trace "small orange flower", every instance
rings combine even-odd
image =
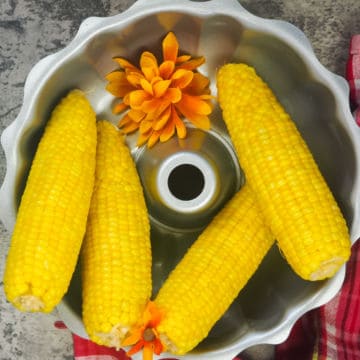
[[[129,335],[123,340],[122,345],[125,346],[133,346],[126,354],[130,356],[142,350],[143,350],[143,360],[153,360],[153,353],[160,355],[164,351],[164,347],[160,339],[156,328],[160,323],[163,317],[163,314],[156,306],[153,301],[149,301],[145,309],[143,316],[142,322],[137,326],[130,330]]]
[[[123,58],[113,59],[120,65],[121,69],[110,73],[105,77],[109,82],[106,88],[113,95],[123,100],[114,106],[113,113],[118,114],[127,110],[119,122],[119,126],[126,135],[139,130],[140,134],[137,141],[138,147],[146,143],[150,147],[159,141],[164,142],[171,138],[176,133],[179,138],[184,138],[186,134],[186,127],[183,121],[184,117],[197,127],[206,130],[210,128],[209,116],[212,111],[212,105],[208,78],[195,70],[206,61],[203,57],[193,58],[189,55],[178,56],[179,46],[175,35],[170,31],[162,42],[163,62],[159,65],[157,60],[153,53],[147,51],[143,52],[140,58],[140,69]]]

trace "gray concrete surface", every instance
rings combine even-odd
[[[32,66],[41,58],[66,46],[75,34],[80,23],[88,16],[102,16],[113,15],[126,9],[136,1],[130,0],[0,0],[0,132],[11,123],[19,111],[21,104],[25,79]],[[320,61],[330,70],[344,76],[349,42],[351,35],[360,32],[360,5],[358,0],[242,0],[241,3],[250,11],[263,17],[284,19],[301,28],[309,38]],[[71,334],[66,330],[55,329],[53,324],[58,318],[56,313],[48,314],[23,314],[14,309],[5,300],[2,283],[4,263],[10,239],[10,235],[0,223],[0,360],[64,360],[73,358]],[[246,352],[246,359],[260,360],[272,359],[272,347],[260,346]],[[0,149],[0,184],[3,179],[6,167],[4,155]]]

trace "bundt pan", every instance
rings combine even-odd
[[[205,56],[207,62],[199,69],[211,79],[211,91],[216,95],[215,73],[218,67],[227,62],[245,62],[255,67],[260,75],[268,82],[286,109],[291,115],[309,146],[337,200],[347,220],[353,243],[360,235],[359,203],[360,195],[360,131],[354,122],[348,103],[348,89],[345,80],[325,69],[316,58],[309,42],[303,33],[289,23],[257,17],[248,12],[235,0],[192,1],[188,0],[139,0],[125,12],[111,17],[85,19],[73,41],[66,48],[41,60],[31,71],[25,84],[23,105],[17,118],[2,134],[1,140],[6,156],[7,167],[5,179],[0,191],[0,218],[11,233],[15,220],[16,212],[33,156],[46,121],[52,108],[69,89],[79,87],[86,92],[99,117],[117,123],[118,118],[111,113],[111,106],[114,99],[105,89],[105,75],[116,68],[113,57],[122,56],[136,63],[143,50],[158,51],[162,40],[170,30],[178,37],[181,52]],[[188,137],[181,143],[174,139],[151,148],[137,148],[133,137],[127,138],[144,187],[152,229],[154,294],[188,247],[215,214],[242,184],[243,179],[238,162],[224,125],[219,108],[215,107],[212,117],[212,128],[208,133],[190,127]],[[319,282],[306,282],[295,275],[274,246],[257,271],[226,313],[213,328],[206,339],[191,352],[178,358],[192,360],[206,359],[229,360],[246,348],[258,344],[276,344],[285,340],[296,320],[304,313],[328,302],[341,288],[345,273],[345,266],[331,279]],[[83,337],[87,337],[81,318],[81,283],[77,269],[70,287],[58,309],[59,315],[71,331]]]

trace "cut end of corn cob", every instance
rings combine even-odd
[[[339,256],[334,256],[334,257],[328,260],[326,260],[319,264],[318,269],[310,274],[309,279],[309,280],[314,281],[321,280],[332,277],[348,259],[348,257],[347,256],[343,257]]]
[[[179,349],[175,344],[168,336],[167,334],[163,333],[159,335],[159,337],[164,346],[164,347],[169,353],[174,354],[180,354],[180,350]]]
[[[313,156],[293,121],[279,102],[270,88],[257,74],[252,66],[240,64],[227,64],[220,68],[217,75],[218,99],[223,112],[223,117],[245,174],[246,180],[254,191],[260,207],[278,243],[280,250],[292,268],[298,275],[307,280],[321,280],[333,276],[350,257],[351,243],[346,222],[336,201],[320,171]]]
[[[116,324],[109,332],[100,332],[94,333],[94,339],[98,339],[97,343],[107,345],[105,346],[117,348],[117,350],[121,348],[123,339],[124,339],[129,330],[129,326],[125,326],[120,324]]]
[[[32,295],[23,295],[18,297],[13,300],[13,303],[19,310],[29,312],[40,312],[44,310],[45,306],[44,302],[36,296]]]

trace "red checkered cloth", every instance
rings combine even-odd
[[[312,310],[300,318],[294,326],[287,340],[282,344],[275,346],[275,360],[360,360],[360,240],[352,246],[352,255],[347,265],[346,276],[342,289],[333,300],[318,309]],[[349,58],[346,75],[350,88],[350,100],[356,121],[360,126],[360,35],[356,35],[351,38]],[[74,334],[73,336],[75,360],[129,360],[124,351],[97,345]],[[241,355],[232,360],[241,360]],[[176,360],[167,357],[162,360]]]
[[[350,100],[353,107],[358,107],[360,103],[360,34],[355,35],[351,38],[349,52],[349,59],[347,63],[346,74],[347,79],[350,87]]]
[[[74,352],[74,356],[75,360],[131,360],[126,355],[124,350],[116,350],[116,349],[98,345],[93,342],[73,334]]]
[[[360,241],[357,241],[352,248],[352,254],[347,266],[345,281],[341,290],[333,300],[316,310],[311,311],[298,320],[293,328],[289,337],[284,343],[275,347],[275,360],[360,360]]]
[[[348,63],[347,61],[346,75],[350,88],[350,104],[354,112],[354,116],[356,121],[359,126],[360,124],[360,34],[358,34],[353,36],[350,43],[349,58]]]

